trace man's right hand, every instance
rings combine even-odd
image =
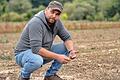
[[[59,55],[57,58],[57,59],[60,63],[64,64],[68,63],[71,59],[68,57],[64,55]]]

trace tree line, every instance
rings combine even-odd
[[[61,17],[62,20],[79,20],[96,21],[120,21],[120,0],[56,0],[58,1],[62,3],[63,3],[64,9],[62,14]],[[45,8],[51,0],[0,0],[0,19],[1,23],[3,21],[26,21],[30,19],[30,18],[34,16],[33,15],[42,10],[45,9]]]

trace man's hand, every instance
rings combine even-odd
[[[59,55],[57,59],[60,63],[65,64],[69,62],[70,60],[70,58],[64,55]]]
[[[75,54],[79,52],[75,50],[71,50],[69,53],[69,57],[70,59],[74,59],[78,56]]]

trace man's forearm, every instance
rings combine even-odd
[[[70,59],[74,59],[78,56],[76,54],[77,52],[74,48],[72,40],[67,40],[66,42],[65,40],[65,45],[67,48],[69,52],[69,57]]]
[[[64,55],[57,54],[53,52],[49,51],[44,48],[42,48],[39,50],[39,54],[44,57],[58,60],[59,62],[64,64],[69,62],[70,60],[70,58]]]
[[[46,50],[48,49],[42,48],[39,50],[39,54],[44,57],[48,58],[55,59],[60,55],[53,52]]]
[[[73,43],[73,41],[71,40],[67,40],[64,42],[66,47],[68,51],[73,50],[74,50]]]

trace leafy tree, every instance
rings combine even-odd
[[[74,0],[56,0],[62,3],[62,4],[66,4],[64,3],[68,2],[66,3],[71,2]],[[55,0],[53,0],[53,1],[54,1]]]
[[[29,20],[32,16],[33,18],[33,14],[34,15],[40,11],[44,9],[45,9],[45,7],[41,5],[42,6],[37,7],[39,8],[34,8],[30,10],[26,13],[25,12],[22,16],[26,19],[24,20]]]
[[[100,11],[102,11],[103,12],[105,17],[107,20],[111,20],[112,17],[116,15],[116,13],[119,13],[119,10],[120,0],[110,0],[112,1],[108,0],[99,0],[99,5],[98,5],[100,9]]]
[[[105,20],[112,21],[116,21],[120,20],[120,0],[56,0],[60,2],[64,5],[64,10],[62,15],[61,16],[62,19],[65,20],[89,20],[91,21],[96,20],[100,21]],[[41,10],[45,8],[45,6],[47,6],[50,1],[54,1],[52,0],[0,0],[0,19],[4,20],[6,15],[7,16],[11,15],[13,16],[13,14],[17,17],[19,16],[18,15],[23,19],[20,20],[28,20],[35,14]],[[8,21],[12,20],[12,21],[16,20],[15,18],[13,19],[12,18],[14,17],[9,17],[10,18]],[[19,18],[17,18],[17,21],[19,20],[20,22]]]
[[[9,5],[9,10],[12,11],[20,13],[24,13],[30,10],[32,7],[31,3],[27,0],[10,0]]]
[[[99,12],[95,14],[97,15],[94,16],[94,20],[98,21],[102,21],[106,19],[105,18],[103,12]]]
[[[23,16],[22,18],[18,13],[12,12],[8,12],[10,13],[6,13],[1,16],[1,20],[4,21],[22,21],[23,20]]]
[[[40,6],[40,5],[47,6],[51,0],[30,0],[31,4],[32,4],[32,8],[36,8]]]
[[[68,19],[68,15],[66,13],[62,13],[64,14],[60,14],[62,15],[60,16],[62,20],[67,20]]]
[[[8,4],[7,0],[0,0],[0,15],[1,15],[6,12],[8,11]]]
[[[89,0],[88,1],[88,2],[81,0],[77,0],[73,1],[73,3],[66,3],[64,6],[65,10],[64,10],[68,15],[68,19],[73,20],[78,20],[87,19],[87,15],[88,15],[92,16],[95,12],[95,8],[89,1]]]
[[[40,5],[40,1],[44,1],[42,0],[30,0],[31,4],[32,4],[32,8],[38,7]]]
[[[120,21],[120,14],[119,13],[115,13],[117,14],[112,17],[112,21]]]
[[[69,16],[72,15],[74,10],[75,10],[75,7],[72,3],[68,2],[70,3],[65,3],[64,7],[64,11],[68,16],[68,20],[69,18]]]

